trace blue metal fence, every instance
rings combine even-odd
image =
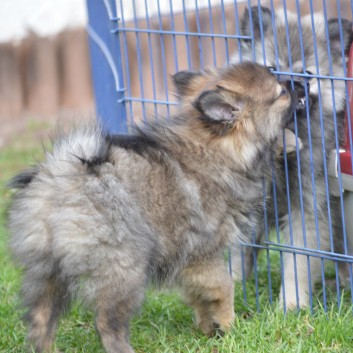
[[[102,119],[104,127],[113,133],[127,133],[126,115],[124,101],[125,88],[123,78],[122,57],[119,39],[119,36],[111,35],[120,19],[117,16],[116,5],[114,1],[104,1],[88,0],[88,10],[89,24],[87,28],[90,40],[90,53],[97,113]]]
[[[256,309],[261,309],[259,294],[265,285],[270,303],[277,297],[274,271],[283,286],[279,295],[285,309],[292,304],[288,298],[296,297],[296,307],[307,305],[313,310],[318,297],[326,308],[329,300],[327,280],[334,281],[335,299],[340,306],[342,278],[346,279],[353,303],[352,247],[353,237],[349,211],[353,212],[351,193],[353,189],[352,175],[342,170],[340,160],[342,149],[338,120],[342,114],[342,99],[347,113],[347,122],[351,121],[348,94],[351,77],[347,77],[345,43],[347,36],[342,17],[352,20],[353,0],[314,1],[258,0],[196,0],[188,2],[184,0],[87,0],[89,17],[88,31],[90,42],[93,77],[98,114],[105,128],[114,133],[126,133],[130,123],[153,116],[168,115],[177,103],[169,89],[169,75],[183,69],[198,69],[210,65],[223,66],[233,62],[252,59],[274,68],[274,74],[290,76],[291,80],[302,79],[308,103],[311,99],[310,90],[317,89],[317,112],[306,105],[306,132],[301,131],[303,124],[296,116],[293,128],[296,138],[295,157],[284,154],[284,180],[286,203],[284,211],[274,171],[270,193],[264,185],[264,205],[265,221],[262,238],[255,234],[251,243],[242,245],[241,252],[233,254],[233,264],[242,278],[244,301],[248,301],[247,266],[254,268],[248,281],[254,284]],[[295,22],[299,40],[297,47],[293,47],[290,23]],[[285,223],[288,238],[284,240],[280,230],[283,213],[287,216]],[[337,248],[334,230],[337,220],[341,227],[339,233],[341,248]],[[352,146],[352,130],[350,122],[347,126],[347,146]],[[293,62],[293,50],[300,52],[300,71],[298,61]],[[312,277],[319,279],[320,288],[314,292]],[[319,131],[312,131],[314,113],[317,118]],[[304,150],[300,150],[298,136],[304,139]],[[329,274],[325,268],[328,261],[334,264]],[[282,64],[283,51],[287,52],[287,65]],[[351,169],[353,169],[353,158],[348,150],[343,152],[349,155]],[[245,30],[244,17],[247,12],[249,28]],[[333,125],[332,136],[327,136],[328,125]],[[337,197],[335,209],[330,208],[333,197]],[[275,51],[274,62],[270,62],[270,50]],[[289,166],[294,164],[295,183]],[[257,254],[263,248],[265,256],[259,259]],[[312,37],[302,30],[311,27]],[[338,18],[336,28],[329,18]],[[324,36],[324,48],[322,38],[316,37],[320,30]],[[295,278],[295,286],[284,285]],[[308,51],[312,50],[311,63],[308,59]],[[323,158],[318,166],[318,152]],[[334,144],[332,151],[327,149],[328,144]],[[326,110],[331,105],[331,118]],[[299,199],[297,205],[293,200],[293,195]],[[277,32],[281,25],[285,33]],[[318,175],[317,168],[322,168],[322,174]],[[306,83],[315,81],[312,88]],[[339,45],[334,54],[333,45]],[[270,28],[265,26],[270,18]],[[293,191],[293,184],[299,189]],[[253,11],[245,12],[253,6]],[[308,40],[312,45],[308,50]],[[293,219],[295,212],[299,214]]]

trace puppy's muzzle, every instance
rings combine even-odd
[[[294,90],[295,93],[297,98],[296,99],[296,111],[299,112],[305,109],[307,100],[306,99],[306,90],[309,97],[310,89],[310,85],[308,81],[304,82],[306,81],[299,79],[293,79],[293,87],[292,85],[292,81],[287,79],[283,79],[279,78],[280,83],[281,82],[285,82],[285,84],[288,90]]]
[[[296,110],[299,111],[304,110],[306,106],[306,90],[308,95],[309,95],[310,90],[310,86],[309,82],[299,81],[294,81],[294,91],[296,92],[297,96],[297,101]],[[305,89],[305,83],[307,87]]]

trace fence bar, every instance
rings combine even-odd
[[[112,29],[116,27],[119,20],[116,15],[116,8],[115,1],[87,0],[89,23],[87,30],[89,37],[91,63],[97,115],[101,118],[102,128],[112,133],[127,133],[127,125],[125,107],[123,99],[125,90],[123,79],[122,56],[120,51],[119,34],[111,35]]]

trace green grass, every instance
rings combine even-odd
[[[255,288],[253,277],[247,284],[248,306],[244,302],[240,284],[236,289],[235,303],[237,315],[234,327],[231,332],[221,339],[208,339],[193,327],[192,311],[183,304],[176,293],[165,292],[147,291],[145,303],[132,322],[131,335],[132,344],[138,353],[156,353],[191,352],[195,353],[248,352],[337,352],[341,353],[353,351],[353,321],[349,293],[342,294],[343,305],[338,310],[334,294],[328,287],[329,307],[326,314],[322,308],[320,302],[316,301],[313,316],[307,311],[284,314],[275,304],[271,306],[268,302],[269,295],[265,252],[259,260],[260,313],[256,311]],[[12,192],[6,189],[4,183],[13,175],[24,167],[42,158],[42,150],[40,142],[34,136],[30,128],[29,134],[18,137],[11,145],[0,151],[0,352],[23,353],[25,349],[25,328],[21,320],[22,310],[20,304],[19,292],[21,275],[20,271],[14,267],[7,246],[6,211],[11,201]],[[57,349],[65,352],[76,353],[104,353],[94,328],[94,322],[92,313],[77,303],[71,312],[62,320],[56,341]],[[280,280],[277,271],[279,260],[278,254],[271,254],[271,270],[273,294],[277,299]],[[314,297],[321,298],[320,291]]]

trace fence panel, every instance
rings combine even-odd
[[[177,103],[170,86],[170,75],[184,69],[198,70],[211,65],[220,67],[245,60],[255,60],[271,68],[274,74],[300,83],[305,90],[306,96],[303,112],[296,112],[294,125],[290,127],[294,137],[295,153],[284,153],[281,169],[274,169],[272,185],[264,185],[264,227],[253,235],[252,243],[243,243],[240,250],[234,250],[229,257],[235,279],[239,280],[245,302],[260,310],[263,296],[271,302],[278,297],[284,308],[309,306],[313,311],[318,297],[326,310],[328,301],[335,300],[340,306],[343,284],[352,294],[353,228],[351,219],[353,182],[352,177],[353,161],[350,151],[352,136],[350,101],[353,63],[345,68],[352,32],[351,22],[353,7],[353,1],[302,1],[270,0],[266,1],[208,0],[187,1],[183,0],[88,0],[89,24],[88,30],[91,40],[91,56],[98,113],[107,129],[114,133],[126,133],[130,124],[139,120],[171,115]],[[346,133],[342,132],[344,111],[346,111]],[[284,134],[284,144],[290,143],[285,138],[291,135]],[[256,300],[249,300],[249,290],[252,296]],[[353,303],[353,295],[348,299]]]

